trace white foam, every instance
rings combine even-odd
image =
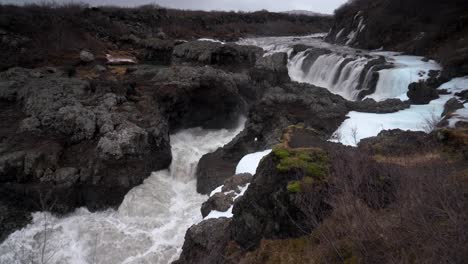
[[[185,130],[171,136],[173,162],[170,169],[153,173],[143,184],[131,190],[126,196],[118,210],[110,210],[103,212],[92,213],[85,209],[77,209],[74,213],[62,218],[54,217],[47,213],[34,213],[32,223],[25,228],[10,235],[6,241],[0,245],[0,263],[18,264],[34,262],[40,263],[44,231],[45,229],[48,237],[44,254],[50,264],[78,264],[97,263],[101,264],[118,263],[148,263],[165,264],[170,263],[178,258],[187,228],[201,220],[200,207],[207,197],[196,193],[196,182],[194,176],[198,160],[205,154],[225,145],[241,131],[242,127],[232,130],[211,130],[193,129]],[[48,222],[48,228],[44,229],[44,222]]]

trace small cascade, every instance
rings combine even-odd
[[[340,95],[349,100],[357,100],[359,92],[364,88],[363,84],[369,84],[367,78],[371,78],[371,74],[366,71],[369,67],[366,67],[370,60],[364,57],[357,57],[349,55],[344,55],[336,53],[332,53],[319,56],[309,68],[306,64],[308,56],[307,51],[298,54],[289,62],[289,70],[291,79],[298,82],[308,83],[317,86],[327,88],[332,92]]]
[[[171,263],[179,257],[187,228],[203,220],[199,209],[207,197],[196,193],[195,171],[199,160],[204,154],[214,151],[228,143],[242,130],[245,118],[239,127],[231,130],[206,130],[199,128],[183,130],[171,136],[173,161],[169,170],[155,172],[145,180],[143,184],[132,189],[125,197],[118,210],[109,209],[103,212],[90,212],[84,208],[78,209],[73,213],[64,217],[58,217],[45,212],[34,213],[32,223],[23,229],[11,234],[0,246],[0,263],[16,264],[33,263],[64,264],[84,264],[89,263],[100,264],[119,263],[132,264],[145,263],[164,264]]]

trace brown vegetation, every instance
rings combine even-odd
[[[0,44],[0,51],[4,55],[0,65],[0,70],[15,66],[35,67],[41,65],[62,64],[76,60],[77,54],[81,49],[86,49],[98,55],[104,56],[107,50],[116,50],[124,48],[131,50],[131,46],[126,45],[128,41],[136,38],[145,39],[153,38],[172,39],[185,39],[190,40],[204,37],[215,38],[230,41],[246,36],[285,35],[301,35],[328,31],[332,21],[332,17],[316,17],[281,14],[263,11],[250,13],[193,11],[166,9],[151,5],[134,8],[107,7],[91,8],[82,4],[69,4],[63,5],[47,4],[39,5],[35,4],[22,7],[7,5],[0,5]]]

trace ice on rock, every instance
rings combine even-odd
[[[439,89],[446,89],[450,94],[440,96],[440,98],[432,101],[426,105],[413,105],[408,109],[400,111],[394,113],[382,114],[355,112],[349,112],[347,121],[346,119],[334,134],[331,141],[340,142],[345,145],[356,146],[362,139],[376,136],[383,130],[397,129],[415,131],[430,132],[430,121],[440,119],[443,112],[445,103],[453,97],[455,93],[462,91],[468,87],[468,76],[466,77],[456,78],[440,86]],[[468,119],[468,112],[465,108],[457,111],[449,122],[452,125],[461,119]]]
[[[265,151],[249,154],[243,157],[238,164],[235,171],[235,174],[248,173],[255,175],[258,166],[263,157],[264,157],[271,153],[271,149]]]
[[[237,165],[235,174],[248,173],[255,175],[257,169],[263,157],[268,155],[273,151],[270,149],[263,151],[249,154],[244,156]],[[209,215],[204,218],[206,219],[217,218],[224,217],[229,218],[233,216],[232,213],[233,205],[231,208],[225,212],[211,211]],[[245,185],[247,186],[240,187],[240,192],[234,198],[234,202],[238,198],[244,195],[245,192],[250,184]],[[211,192],[210,197],[217,193],[222,192],[223,185],[217,188]],[[232,191],[223,193],[226,194],[232,192]]]

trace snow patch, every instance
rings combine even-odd
[[[238,164],[236,168],[235,174],[248,173],[255,175],[258,166],[263,157],[264,157],[271,153],[271,149],[265,151],[249,154],[243,157]]]

